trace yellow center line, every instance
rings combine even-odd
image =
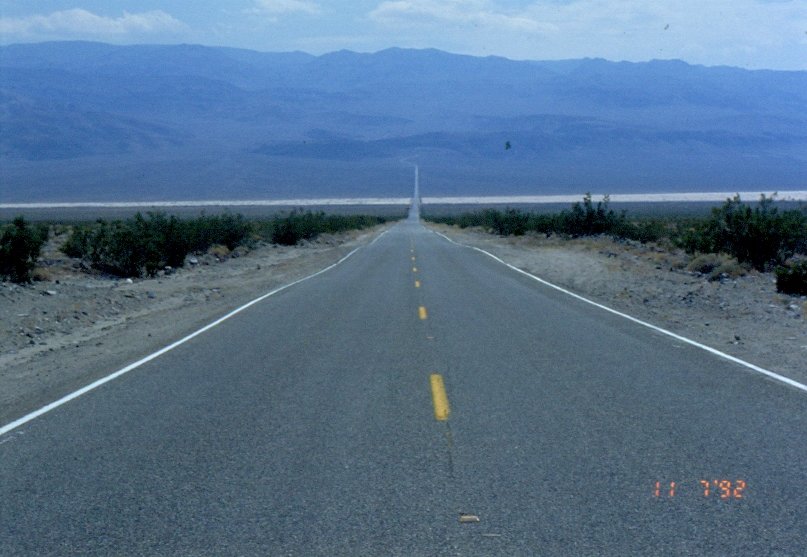
[[[415,256],[412,256],[411,259],[413,262],[417,259],[416,258]]]
[[[420,319],[423,320],[427,319],[427,311],[425,307],[426,306],[420,306],[418,310],[418,314]]]
[[[421,284],[422,283],[418,280],[417,279],[414,283],[415,288],[420,288]]]
[[[439,421],[445,421],[448,419],[450,412],[450,408],[447,396],[443,379],[440,374],[430,374],[430,380],[435,418]]]
[[[413,267],[412,270],[413,272],[417,272],[417,267]]]

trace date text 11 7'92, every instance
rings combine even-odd
[[[701,495],[705,497],[713,496],[722,499],[743,499],[747,484],[745,480],[729,480],[725,479],[703,480],[702,478],[697,486]],[[656,498],[670,498],[675,497],[682,488],[691,487],[687,484],[682,484],[674,481],[668,482],[664,482],[656,481],[653,488],[653,496]],[[682,490],[691,493],[689,489]]]

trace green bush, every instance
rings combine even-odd
[[[21,216],[14,219],[12,223],[5,228],[0,236],[0,277],[19,283],[31,282],[33,270],[42,247],[48,236],[47,226],[32,227]]]
[[[575,202],[570,209],[554,214],[532,214],[509,208],[502,211],[490,209],[453,216],[430,217],[430,221],[462,227],[477,226],[502,236],[515,235],[522,235],[530,231],[547,235],[558,234],[574,237],[608,234],[617,238],[635,239],[644,242],[658,240],[667,233],[663,224],[659,221],[651,221],[635,224],[628,222],[625,214],[618,214],[608,207],[609,201],[608,195],[595,205],[590,194],[586,194],[581,202]]]
[[[74,225],[67,238],[61,245],[60,249],[66,256],[77,258],[85,258],[90,251],[90,240],[93,230],[92,226],[86,225]]]
[[[592,201],[591,194],[586,193],[582,204],[578,202],[574,203],[570,212],[561,212],[561,232],[572,237],[589,236],[601,234],[610,234],[614,232],[620,227],[624,227],[625,215],[618,215],[612,210],[608,209],[609,199],[607,195],[595,207]]]
[[[795,254],[807,254],[807,209],[793,209],[780,212],[773,204],[773,199],[763,195],[757,207],[753,208],[741,202],[739,196],[726,201],[723,206],[714,209],[707,219],[673,217],[662,219],[645,218],[628,220],[626,213],[617,214],[608,207],[608,195],[595,205],[590,194],[586,194],[582,202],[577,202],[568,210],[553,214],[531,214],[512,209],[501,211],[492,209],[452,216],[428,217],[431,221],[460,227],[479,226],[499,235],[517,235],[532,231],[548,235],[557,234],[573,237],[579,237],[605,234],[617,239],[635,240],[644,243],[666,241],[671,244],[683,248],[689,253],[723,253],[733,256],[742,265],[747,265],[762,271],[772,269]]]
[[[313,213],[309,211],[293,211],[284,217],[280,217],[269,223],[264,223],[258,227],[266,234],[272,243],[283,245],[294,245],[303,240],[310,240],[323,233],[336,233],[348,230],[365,228],[386,222],[387,218],[362,215],[327,215],[323,212]]]
[[[228,249],[232,250],[241,245],[249,243],[253,233],[253,225],[241,215],[226,213],[222,215],[206,216],[182,221],[185,237],[188,243],[188,251],[199,253],[206,251],[210,246],[218,244],[225,245]]]
[[[501,236],[507,236],[511,235],[520,236],[524,235],[528,229],[530,221],[530,215],[514,209],[507,209],[503,212],[490,210],[486,212],[485,217],[489,228],[495,233]]]
[[[90,239],[90,246],[89,258],[94,267],[110,274],[125,277],[141,277],[145,271],[147,261],[149,269],[155,267],[154,256],[154,249],[150,235],[143,235],[141,229],[146,227],[131,220],[129,221],[99,222]],[[143,218],[138,214],[139,219]]]
[[[777,291],[788,294],[801,295],[807,295],[807,258],[803,258],[777,267],[775,271]]]
[[[294,212],[287,216],[256,222],[246,220],[242,215],[225,214],[181,220],[174,216],[168,217],[160,213],[150,213],[145,217],[139,213],[131,219],[108,222],[103,220],[87,225],[76,225],[60,249],[66,254],[89,261],[94,268],[113,275],[124,277],[153,276],[165,266],[181,267],[189,253],[203,253],[213,246],[224,246],[229,252],[240,246],[251,244],[254,239],[262,237],[277,243],[293,245],[302,239],[311,239],[324,232],[335,232],[375,225],[386,220],[380,217],[354,216],[329,216],[322,213]]]
[[[128,277],[153,276],[165,266],[181,267],[187,255],[194,250],[203,251],[211,245],[219,243],[234,247],[244,241],[250,231],[249,225],[240,216],[205,217],[183,221],[174,216],[167,217],[160,213],[150,213],[145,217],[139,213],[130,220],[108,222],[101,219],[92,225],[76,226],[61,248],[64,253],[72,257],[79,257],[89,260],[94,268],[117,276]]]
[[[652,219],[635,222],[629,222],[626,218],[622,218],[613,223],[609,232],[615,239],[625,239],[638,241],[644,244],[650,242],[657,242],[664,238],[669,237],[671,233],[663,221],[656,219]]]
[[[136,262],[147,275],[152,276],[161,268],[166,266],[181,267],[185,258],[191,250],[192,239],[189,221],[182,221],[173,215],[168,217],[160,213],[148,213],[148,219],[138,213],[133,219],[120,223],[122,256],[129,249],[138,252],[131,255],[125,255],[123,260]]]
[[[758,270],[765,271],[779,265],[796,253],[807,253],[807,216],[804,211],[792,210],[781,212],[772,206],[773,200],[763,195],[758,206],[753,209],[742,202],[739,196],[727,200],[722,207],[713,209],[710,218],[692,227],[681,236],[679,243],[688,253],[727,253],[733,255],[742,263],[748,263]]]
[[[283,245],[295,245],[301,240],[308,240],[314,237],[317,233],[317,221],[316,216],[309,212],[305,213],[293,212],[284,218],[278,220],[274,225],[271,237],[272,243]]]

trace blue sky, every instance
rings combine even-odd
[[[172,0],[0,0],[0,43],[79,39],[125,44],[142,43],[192,43],[241,47],[264,51],[300,50],[316,54],[342,49],[370,52],[393,46],[421,48],[429,47],[476,55],[498,55],[516,59],[556,59],[590,57],[635,61],[678,58],[691,63],[759,68],[807,70],[807,0],[687,0],[665,1],[625,0],[336,0]]]

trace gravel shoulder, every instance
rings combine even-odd
[[[707,276],[685,270],[692,257],[680,251],[652,245],[617,242],[609,238],[565,239],[532,234],[519,237],[501,237],[476,229],[465,229],[428,223],[429,227],[460,243],[485,249],[510,264],[585,297],[800,382],[807,384],[807,298],[777,293],[773,274],[750,272],[744,276],[710,281]]]
[[[336,235],[322,235],[313,242],[291,247],[262,245],[250,250],[237,250],[231,254],[211,253],[195,257],[195,263],[156,278],[128,281],[90,273],[81,267],[80,261],[67,257],[58,250],[60,238],[53,239],[44,247],[39,274],[48,279],[28,285],[0,284],[0,426],[7,423],[135,361],[185,336],[249,301],[278,287],[309,275],[334,263],[355,248],[369,242],[392,224]]]

